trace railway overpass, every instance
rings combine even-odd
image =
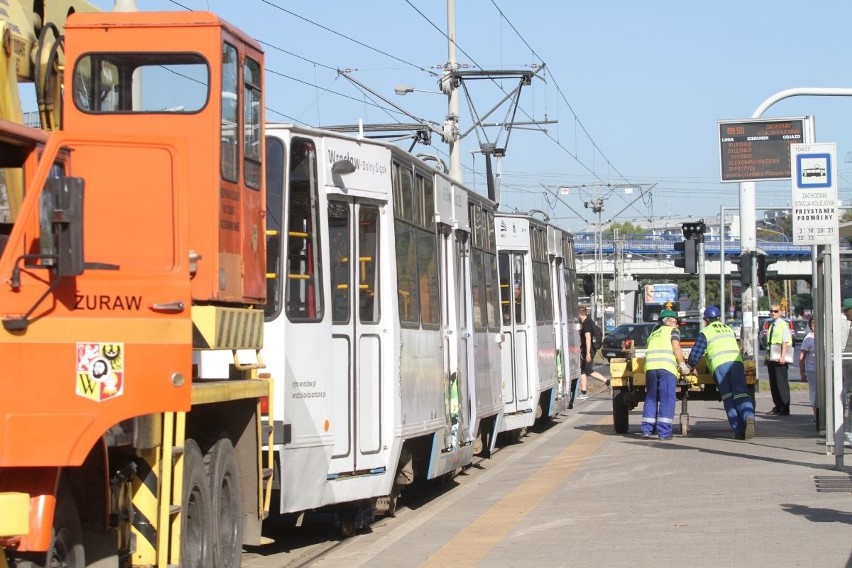
[[[644,279],[666,279],[671,280],[695,278],[693,274],[685,274],[681,268],[675,266],[674,261],[683,255],[673,247],[683,239],[629,236],[616,242],[604,240],[598,248],[592,239],[584,238],[585,234],[575,235],[576,267],[579,275],[599,273],[606,278],[610,275],[614,277],[616,265],[620,267],[619,272],[627,278],[631,276]],[[769,266],[770,273],[778,273],[771,279],[810,279],[812,272],[812,248],[808,246],[798,246],[788,242],[770,241],[758,241],[757,246],[774,263]],[[705,277],[710,278],[720,275],[721,255],[721,244],[718,239],[707,239],[705,243]],[[725,266],[726,278],[737,272],[738,267],[733,261],[738,260],[740,255],[740,244],[738,238],[724,242]]]

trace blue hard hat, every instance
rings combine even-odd
[[[712,319],[717,319],[721,317],[720,310],[714,306],[710,306],[705,309],[704,314],[704,318],[709,320]]]

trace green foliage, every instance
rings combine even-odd
[[[811,294],[794,294],[792,297],[792,303],[795,309],[795,313],[800,315],[805,313],[807,311],[813,311],[813,298]]]
[[[605,230],[601,232],[604,239],[612,239],[614,234],[614,230],[618,228],[618,233],[620,237],[635,236],[642,236],[648,234],[648,229],[634,225],[629,221],[621,223],[613,223]]]

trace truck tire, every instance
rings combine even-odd
[[[23,553],[12,557],[19,559],[17,564],[10,564],[21,568],[49,568],[55,566],[60,566],[70,568],[86,568],[82,529],[73,493],[68,481],[63,478],[60,482],[54,515],[50,549],[45,553]]]
[[[626,389],[622,388],[614,388],[612,398],[612,408],[613,424],[615,432],[621,434],[627,433],[629,429],[629,409],[625,401],[625,397]]]
[[[228,438],[220,438],[209,450],[207,456],[212,509],[212,539],[211,543],[213,566],[217,568],[240,568],[243,539],[243,519],[241,475],[232,443]]]
[[[205,568],[210,566],[212,528],[211,524],[212,508],[209,483],[202,455],[198,445],[194,440],[189,439],[185,441],[183,481],[181,511],[181,535],[180,566],[187,568]]]

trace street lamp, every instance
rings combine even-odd
[[[431,94],[443,95],[443,93],[432,91],[417,89],[411,86],[407,85],[399,85],[394,88],[395,94],[402,96],[414,92],[419,92]]]
[[[603,199],[597,196],[594,200],[584,202],[584,207],[588,209],[592,209],[592,212],[597,214],[597,221],[595,237],[594,258],[594,272],[595,294],[600,296],[600,302],[595,301],[596,314],[601,322],[601,328],[604,329],[604,303],[603,278],[602,269],[603,259],[602,236],[602,225],[601,214],[604,208],[604,204]],[[595,183],[596,195],[598,187]]]
[[[769,229],[764,226],[757,226],[755,231],[763,231],[765,232],[779,235],[783,237],[785,242],[790,242],[790,238],[787,234],[783,232],[783,227],[775,223],[765,220],[764,220],[762,225],[767,225],[777,227],[778,230]]]

